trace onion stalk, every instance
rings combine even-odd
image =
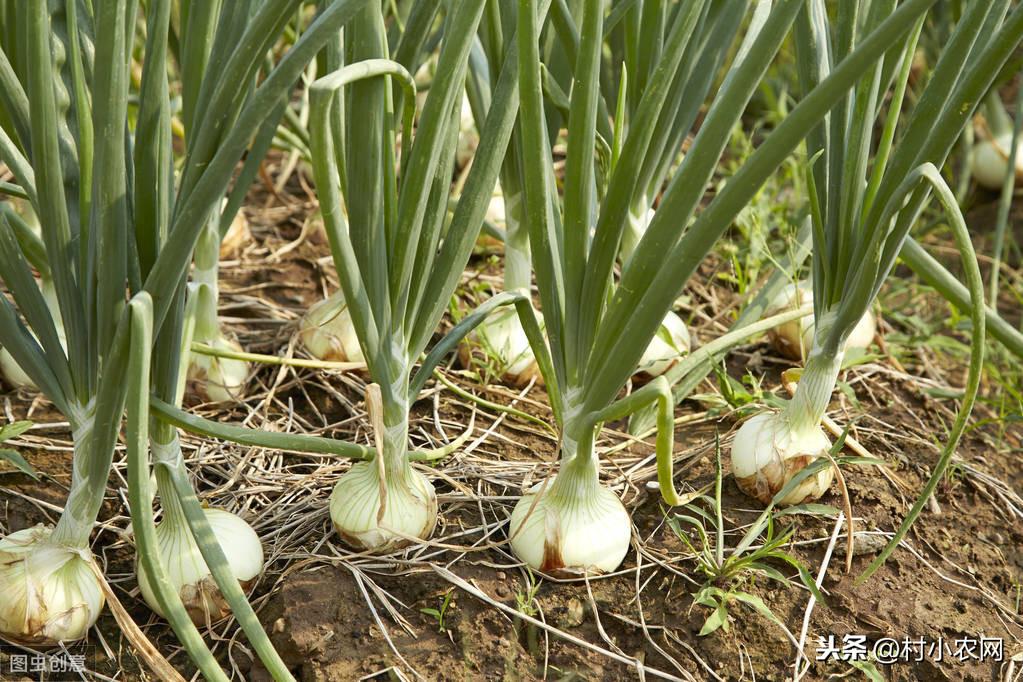
[[[631,257],[655,214],[654,208],[648,206],[648,202],[645,198],[641,197],[636,200],[634,208],[630,210],[626,229],[622,237],[621,254],[622,262],[626,261]]]
[[[691,351],[691,337],[687,327],[680,317],[675,312],[668,312],[656,334],[651,340],[639,362],[636,373],[642,377],[654,377],[662,375],[678,362],[680,358]],[[622,236],[621,251],[621,258],[624,263],[631,257],[656,213],[645,194],[641,193],[634,201],[633,207],[629,212],[625,230]],[[650,180],[658,185],[664,180],[659,174],[656,181]]]
[[[810,254],[811,224],[808,218],[800,228],[793,251],[778,261],[778,265],[765,284],[747,304],[732,325],[728,333],[709,342],[669,369],[664,375],[672,387],[673,399],[678,406],[711,373],[725,352],[755,336],[801,317],[798,310],[765,317],[764,313],[770,306],[779,292],[787,286],[791,279],[790,273],[800,267]],[[629,434],[644,435],[654,430],[656,413],[653,407],[649,405],[630,417],[628,428]]]
[[[528,295],[532,288],[532,260],[528,228],[523,222],[523,171],[521,153],[521,134],[516,127],[508,144],[509,151],[502,159],[498,184],[499,194],[495,192],[488,207],[488,217],[502,222],[503,234],[502,291]],[[477,333],[467,337],[460,355],[463,366],[469,367],[474,350],[482,351],[504,380],[514,386],[523,386],[535,380],[542,384],[543,379],[537,361],[518,316],[508,311],[501,311],[483,323]],[[480,40],[483,59],[474,58],[470,62],[472,77],[467,80],[467,100],[474,104],[472,114],[486,115],[491,108],[492,90],[498,82],[511,42],[510,37],[501,32],[502,12],[492,7],[486,7],[487,18],[482,22]]]
[[[458,139],[456,151],[456,164],[458,168],[465,168],[472,158],[479,144],[479,134],[476,128],[475,121],[468,96],[463,96],[460,111]]]

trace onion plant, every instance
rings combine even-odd
[[[616,281],[613,271],[646,158],[660,153],[674,134],[675,101],[668,98],[676,79],[700,63],[698,30],[712,11],[740,12],[746,3],[690,2],[670,6],[662,46],[626,136],[610,141],[613,162],[607,170],[606,187],[597,184],[595,154],[600,106],[599,74],[605,18],[603,3],[584,3],[576,41],[567,36],[562,42],[571,47],[574,79],[568,110],[564,194],[561,201],[555,192],[550,130],[543,99],[538,33],[531,22],[537,3],[521,2],[518,26],[523,154],[525,168],[524,217],[529,230],[551,361],[541,363],[561,438],[561,467],[553,481],[542,482],[523,497],[513,512],[510,531],[512,550],[530,566],[546,571],[614,570],[624,557],[630,540],[630,521],[619,499],[599,483],[595,437],[602,423],[619,419],[652,402],[658,403],[657,461],[661,494],[670,505],[680,502],[672,483],[673,397],[663,376],[625,397],[618,398],[648,344],[699,263],[761,185],[843,93],[877,62],[931,4],[931,0],[907,0],[866,37],[778,126],[702,211],[696,211],[731,131],[803,5],[802,1],[757,2],[742,42],[681,165],[671,177],[654,216]],[[575,32],[574,23],[561,21],[562,33]],[[549,353],[544,344],[533,344],[538,356]]]
[[[782,411],[757,414],[741,426],[732,444],[732,469],[740,488],[768,504],[793,476],[828,451],[831,443],[820,427],[841,367],[845,342],[872,303],[894,266],[909,233],[932,196],[940,204],[959,249],[970,294],[971,363],[961,407],[930,481],[889,547],[872,565],[872,572],[903,535],[945,471],[964,428],[979,387],[985,325],[982,285],[974,251],[955,197],[938,172],[976,105],[1023,35],[1023,8],[1018,7],[1007,17],[1008,2],[973,3],[966,12],[941,55],[904,128],[897,131],[905,89],[922,21],[886,57],[865,73],[852,90],[842,95],[828,118],[807,135],[809,204],[813,221],[812,279],[815,328],[812,345],[793,398]],[[803,88],[809,92],[838,69],[834,63],[863,45],[868,34],[895,10],[895,0],[843,4],[833,25],[822,0],[815,0],[801,13],[796,32],[797,60]],[[832,467],[818,461],[817,471],[778,502],[791,504],[821,495],[831,482]],[[882,104],[890,86],[894,92],[886,111]]]
[[[301,4],[299,0],[181,3],[178,23],[185,60],[178,65],[185,90],[183,116],[189,136],[179,175],[175,173],[167,60],[173,0],[146,2],[145,61],[137,111],[129,115],[129,66],[139,2],[115,0],[100,3],[60,2],[4,3],[0,58],[0,157],[16,177],[16,186],[4,189],[28,197],[41,225],[41,252],[4,216],[0,217],[0,275],[14,302],[0,296],[0,343],[70,423],[74,448],[70,492],[56,527],[29,528],[0,540],[0,632],[7,639],[42,645],[84,637],[103,605],[99,571],[89,549],[91,533],[103,500],[128,389],[129,353],[154,349],[153,372],[133,383],[136,399],[152,391],[172,400],[177,386],[184,316],[184,283],[193,251],[211,215],[217,213],[244,153],[262,156],[276,126],[275,117],[307,64],[368,1],[337,0],[327,5],[294,46],[257,80],[264,57]],[[278,679],[290,679],[249,605],[220,544],[187,478],[179,448],[159,448],[175,442],[176,434],[160,422],[151,448],[167,485],[161,488],[165,510],[174,498],[187,525],[185,533],[198,547],[222,595],[270,672]],[[158,544],[140,539],[152,536],[150,497],[136,494],[148,472],[135,478],[132,509],[141,557],[155,599],[207,679],[226,680],[190,619]],[[54,284],[58,310],[48,307],[28,265],[43,257]],[[150,312],[149,338],[131,329],[140,304]],[[249,156],[237,178],[251,177],[258,160]],[[66,353],[57,331],[58,319],[66,331]],[[221,226],[230,224],[230,202]]]
[[[437,69],[413,135],[412,124],[416,108],[415,85],[408,69],[389,55],[380,7],[365,8],[352,23],[343,51],[336,46],[327,54],[333,71],[310,86],[310,134],[317,193],[339,279],[371,382],[366,397],[376,449],[372,460],[358,462],[335,484],[329,512],[341,539],[358,548],[384,549],[430,536],[437,519],[436,495],[428,478],[410,466],[408,454],[409,408],[440,359],[495,308],[512,303],[529,310],[525,296],[505,291],[468,316],[435,346],[414,375],[413,369],[430,342],[464,268],[479,231],[513,127],[517,108],[516,59],[506,59],[495,85],[490,113],[482,125],[480,146],[449,225],[445,225],[468,57],[485,3],[462,0],[447,7]],[[400,155],[394,143],[401,131]]]

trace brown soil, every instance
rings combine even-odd
[[[395,574],[373,575],[374,583],[403,605],[410,633],[384,617],[386,636],[366,605],[351,571],[339,566],[325,566],[288,577],[263,615],[283,656],[302,680],[352,680],[392,667],[416,670],[427,679],[542,679],[545,671],[553,679],[624,679],[636,674],[630,667],[553,636],[546,643],[541,629],[510,617],[475,596],[455,589],[441,631],[435,617],[419,612],[423,608],[438,608],[452,584],[422,568],[404,567]],[[851,575],[843,574],[844,548],[838,547],[824,584],[827,602],[813,610],[808,651],[812,654],[819,636],[865,635],[871,643],[881,637],[939,640],[954,648],[956,639],[982,636],[1004,638],[1007,654],[1019,652],[1023,626],[991,601],[1012,610],[1013,584],[1023,572],[1023,530],[1008,521],[983,491],[964,480],[941,490],[942,514],[925,513],[914,528],[910,541],[923,560],[901,549],[870,579],[857,587],[854,577],[865,569],[874,554],[855,557]],[[639,571],[635,553],[630,553],[620,576],[591,580],[592,600],[585,584],[543,581],[537,598],[546,622],[575,637],[642,661],[649,667],[678,675],[663,650],[698,680],[709,674],[685,650],[690,646],[721,678],[739,679],[752,668],[759,680],[791,677],[794,649],[778,628],[752,611],[733,606],[731,632],[698,637],[708,610],[692,603],[692,584],[647,560]],[[847,472],[851,501],[863,529],[892,529],[908,508],[891,484],[873,467],[857,467]],[[517,610],[517,597],[529,589],[520,571],[504,569],[505,555],[487,551],[481,556],[461,560],[450,569],[498,602]],[[947,652],[945,661],[878,666],[889,680],[996,680],[1000,663],[972,661],[958,665]],[[665,556],[685,554],[684,546],[665,524],[660,500],[648,496],[632,510],[638,534],[650,551]],[[762,582],[742,588],[761,597],[798,637],[809,593]],[[959,451],[966,462],[982,462],[987,472],[999,472],[1019,491],[1021,474],[1010,458],[998,458],[976,438]],[[932,450],[907,448],[891,467],[910,486],[906,499],[922,484],[920,468],[934,461]],[[800,516],[795,539],[828,538],[832,524]],[[727,477],[722,495],[725,510],[747,509],[751,504]],[[712,464],[706,457],[684,475],[696,488],[713,480]],[[814,573],[824,557],[826,542],[793,551]],[[848,665],[815,663],[804,679],[828,679],[829,674],[849,673]],[[898,430],[919,428],[914,420],[892,410],[876,415]],[[737,526],[754,520],[756,513],[728,511],[727,518]],[[867,438],[863,444],[879,454],[890,446]],[[834,488],[821,502],[842,505]],[[693,575],[691,562],[676,567],[683,574]],[[637,600],[637,580],[644,585]]]

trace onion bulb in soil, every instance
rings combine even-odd
[[[229,605],[222,595],[178,507],[169,512],[156,528],[158,547],[171,585],[178,593],[192,621],[200,626],[220,620],[230,614]],[[226,557],[232,573],[244,590],[248,589],[262,571],[264,558],[260,539],[250,525],[238,516],[220,509],[210,508],[204,510],[207,521]],[[139,587],[146,602],[157,615],[165,616],[151,587],[142,564],[138,561],[137,570]],[[178,505],[176,500],[168,504]]]
[[[76,549],[51,542],[52,529],[39,526],[15,532],[0,540],[0,637],[25,646],[52,646],[60,642],[82,639],[95,623],[105,603],[103,589],[92,565],[93,559],[87,549]]]
[[[333,525],[344,542],[356,549],[380,551],[401,547],[417,539],[426,539],[432,534],[437,518],[437,499],[433,485],[420,473],[405,462],[399,469],[384,477],[375,461],[355,463],[349,472],[338,481],[330,497],[330,513]],[[384,508],[381,514],[381,499]]]
[[[364,362],[364,356],[346,304],[343,291],[339,289],[329,297],[312,305],[301,320],[300,339],[305,349],[315,358],[326,361],[345,362]]]
[[[767,505],[800,470],[830,453],[831,442],[820,426],[830,401],[844,357],[844,351],[828,352],[816,345],[808,357],[793,397],[781,411],[760,413],[747,420],[736,433],[731,447],[731,469],[740,489]],[[783,505],[792,505],[819,498],[830,486],[834,473],[830,465],[806,478],[778,502]]]
[[[1010,132],[993,138],[989,137],[978,141],[973,148],[971,163],[973,176],[979,185],[987,189],[996,191],[1001,189],[1007,173],[1012,140],[1012,134]],[[1023,143],[1017,149],[1015,164],[1015,171],[1017,182],[1023,179]]]
[[[575,576],[587,573],[604,573],[616,570],[628,552],[631,536],[631,521],[628,513],[617,495],[599,483],[595,459],[585,462],[563,460],[561,469],[554,479],[534,485],[516,504],[510,522],[510,544],[515,555],[533,569],[557,576]]]
[[[356,549],[382,551],[402,546],[431,535],[436,524],[438,504],[434,487],[422,474],[412,468],[408,458],[408,405],[394,394],[390,394],[386,409],[380,385],[373,383],[367,386],[366,395],[367,412],[373,432],[376,452],[372,460],[357,462],[337,482],[330,496],[329,510],[334,527],[343,541]]]
[[[813,314],[809,312],[806,316],[775,327],[768,332],[768,337],[773,347],[783,356],[793,360],[804,359],[812,344],[815,328]],[[776,295],[765,312],[764,318],[801,307],[813,306],[812,284],[804,280],[796,284],[789,284]],[[876,333],[876,319],[872,312],[867,311],[859,321],[846,340],[844,350],[868,348],[873,341]]]
[[[218,224],[219,215],[215,215],[202,229],[195,251],[192,281],[188,286],[188,316],[192,323],[191,338],[185,340],[190,344],[185,348],[188,358],[186,377],[191,391],[209,402],[222,402],[235,401],[244,397],[250,371],[249,363],[245,360],[199,352],[191,349],[191,341],[210,347],[213,351],[227,354],[243,352],[241,346],[231,337],[226,336],[221,328],[218,314],[219,292],[219,250],[222,246]]]
[[[225,402],[238,400],[244,396],[250,368],[247,361],[231,358],[215,356],[193,351],[189,354],[189,363],[187,377],[192,390],[209,402]],[[207,344],[216,351],[242,352],[241,346],[235,341],[222,334]]]
[[[525,332],[514,309],[509,307],[493,311],[460,345],[459,356],[463,367],[471,367],[471,355],[474,349],[479,348],[493,365],[502,378],[515,386],[525,386],[535,378],[538,385],[543,385],[543,380],[538,365]]]
[[[639,362],[636,373],[651,378],[661,375],[677,362],[681,357],[689,352],[691,348],[691,339],[687,327],[680,317],[673,312],[669,312],[664,319],[657,333],[649,344]]]
[[[832,445],[820,426],[795,430],[790,424],[784,412],[765,412],[751,417],[740,427],[733,440],[731,455],[732,471],[738,486],[746,494],[767,505],[794,475],[818,458],[826,454]],[[805,480],[780,501],[780,505],[792,505],[820,498],[831,485],[833,474],[832,467],[827,467]]]

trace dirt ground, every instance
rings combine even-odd
[[[848,466],[845,475],[857,534],[851,573],[845,573],[847,525],[832,514],[783,516],[777,521],[796,530],[788,549],[814,577],[821,575],[825,602],[815,604],[790,565],[773,565],[791,580],[786,584],[747,575],[730,585],[763,600],[783,626],[739,602],[729,604],[729,629],[698,636],[710,610],[692,599],[699,586],[695,558],[666,520],[674,513],[646,483],[656,478],[649,445],[628,441],[621,424],[608,424],[601,438],[604,482],[619,494],[634,518],[633,546],[619,572],[570,582],[531,575],[510,554],[506,540],[510,511],[524,486],[554,471],[557,439],[534,421],[488,407],[438,384],[416,404],[412,438],[419,447],[432,447],[457,438],[474,418],[466,446],[427,469],[439,493],[441,520],[431,542],[384,556],[359,555],[344,547],[331,530],[325,499],[348,463],[323,457],[265,451],[186,437],[186,453],[205,501],[241,513],[263,538],[268,568],[254,589],[254,605],[278,650],[299,680],[419,679],[446,680],[791,679],[798,668],[804,680],[859,679],[868,673],[839,659],[816,661],[820,644],[891,639],[911,649],[914,639],[945,653],[874,667],[887,680],[998,680],[1009,671],[1012,656],[1023,657],[1023,498],[1020,425],[997,421],[990,405],[980,404],[951,472],[905,541],[879,571],[860,585],[856,580],[906,514],[933,467],[956,409],[950,400],[933,397],[936,388],[963,385],[964,367],[936,365],[928,350],[920,349],[914,362],[893,363],[884,357],[848,370],[829,412],[886,466]],[[305,220],[311,204],[302,196],[288,195],[251,212],[255,241],[223,265],[223,319],[249,351],[279,354],[297,353],[295,323],[304,308],[337,285],[323,237]],[[359,374],[262,367],[245,402],[234,407],[191,405],[196,412],[261,428],[301,431],[367,442]],[[53,426],[30,431],[17,443],[44,480],[0,470],[0,524],[6,532],[55,519],[70,478],[69,434],[46,402],[8,391],[0,397],[7,416]],[[760,512],[728,475],[727,451],[737,414],[709,398],[687,400],[678,410],[676,483],[693,491],[715,480],[715,438],[720,436],[724,461],[723,503],[727,545],[732,548]],[[122,457],[119,452],[94,548],[117,596],[165,656],[188,677],[192,669],[169,630],[142,602],[134,580]],[[98,679],[154,680],[106,612],[85,650]],[[551,422],[543,391],[480,385],[453,366],[444,375],[464,391]],[[213,625],[208,640],[235,680],[270,679],[230,621]],[[720,333],[724,309],[736,304],[706,271],[689,294],[696,341]],[[764,387],[774,390],[784,364],[762,340],[733,352],[727,369],[738,380],[748,370],[765,375]],[[981,637],[1002,640],[1002,660],[958,650]],[[492,282],[498,273],[480,256],[468,281]],[[838,485],[819,502],[843,508]],[[717,385],[713,377],[697,392],[707,394]],[[943,305],[931,297],[929,304],[939,316]],[[0,652],[3,667],[14,650]]]

